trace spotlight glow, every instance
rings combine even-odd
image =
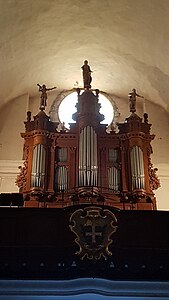
[[[70,127],[69,123],[75,123],[75,122],[72,118],[72,114],[74,114],[77,110],[75,106],[76,106],[77,100],[77,94],[75,91],[64,98],[60,104],[58,112],[60,121],[62,124],[64,121],[66,129],[67,128],[71,128]],[[99,94],[99,103],[101,104],[100,113],[104,115],[105,117],[105,119],[100,123],[110,125],[113,119],[114,115],[114,111],[113,107],[111,103],[103,94]]]

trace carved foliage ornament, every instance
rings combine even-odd
[[[151,160],[152,159],[148,158],[148,166],[149,178],[149,182],[151,190],[155,190],[159,188],[161,185],[160,186],[160,181],[156,173],[158,170],[157,168],[153,168],[153,163],[152,165]]]
[[[15,179],[15,184],[17,185],[21,192],[22,191],[26,188],[26,181],[27,169],[26,162],[24,162],[24,166],[19,166],[18,168],[20,172],[17,176],[16,181]]]
[[[116,232],[117,228],[117,220],[115,216],[112,212],[107,209],[103,209],[100,207],[90,206],[92,207],[87,207],[83,209],[78,209],[71,215],[70,220],[71,226],[69,224],[71,231],[75,233],[77,237],[76,237],[75,241],[78,245],[80,249],[75,253],[83,260],[85,257],[91,260],[94,259],[98,260],[102,257],[106,259],[113,254],[107,249],[112,242],[111,235]]]
[[[19,169],[19,173],[16,178],[15,183],[18,187],[21,193],[22,192],[26,189],[26,181],[27,173],[28,163],[29,147],[24,147],[24,152],[25,160],[23,164],[23,166],[19,166],[18,169]]]

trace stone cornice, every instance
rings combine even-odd
[[[23,160],[0,160],[0,173],[1,177],[3,175],[13,175],[11,174],[17,175],[15,174],[19,173],[18,168],[18,166],[23,165]]]

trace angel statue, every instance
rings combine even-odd
[[[46,86],[44,83],[42,86],[39,84],[36,85],[39,86],[39,92],[41,92],[41,99],[40,106],[40,110],[45,110],[45,108],[47,104],[47,91],[49,91],[55,89],[56,89],[56,87],[50,88],[46,88]]]

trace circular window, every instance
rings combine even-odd
[[[75,122],[72,118],[72,113],[73,115],[76,111],[76,106],[75,108],[77,101],[77,94],[76,92],[72,92],[63,99],[60,104],[58,110],[58,114],[60,122],[63,123],[64,121],[66,129],[67,128],[71,128],[70,127],[69,123],[75,123]],[[110,125],[113,120],[114,116],[114,110],[113,106],[110,101],[107,97],[100,93],[99,96],[99,103],[101,104],[100,113],[104,115],[105,117],[105,119],[100,123]]]

